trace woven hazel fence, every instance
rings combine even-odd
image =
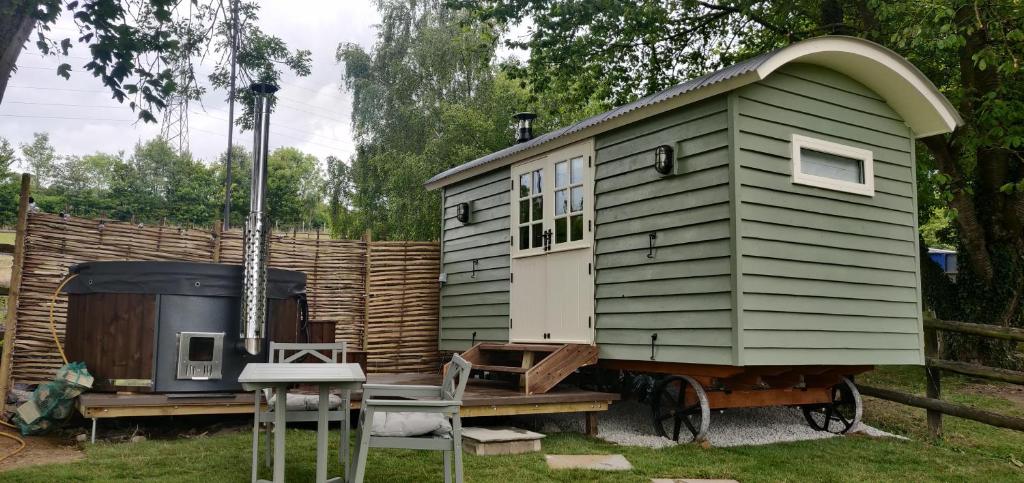
[[[335,323],[335,340],[348,342],[350,348],[368,350],[368,371],[375,372],[435,371],[438,366],[438,298],[439,248],[435,242],[370,242],[363,240],[336,240],[323,235],[297,237],[286,234],[273,234],[269,250],[269,266],[305,272],[311,324]],[[15,317],[15,329],[11,355],[11,381],[32,384],[50,380],[61,362],[52,338],[49,321],[50,299],[72,265],[88,261],[153,260],[240,263],[242,258],[242,234],[237,229],[225,232],[60,217],[52,214],[28,214],[25,226],[24,259]],[[58,336],[64,340],[67,300],[63,295],[58,297],[54,312]]]

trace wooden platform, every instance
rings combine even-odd
[[[476,379],[471,379],[466,389],[461,413],[463,417],[496,416],[555,413],[598,412],[607,410],[612,402],[620,398],[619,394],[588,391],[574,388],[558,387],[544,394],[526,395],[520,390],[507,384]],[[122,417],[193,415],[209,414],[252,414],[254,406],[253,393],[240,393],[218,397],[184,397],[161,394],[133,394],[88,393],[81,395],[78,404],[79,411],[85,418],[96,419]],[[416,373],[402,374],[369,374],[367,383],[386,384],[440,384],[440,375]],[[353,410],[358,408],[361,394],[357,392],[353,394]]]

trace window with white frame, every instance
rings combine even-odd
[[[873,153],[867,150],[810,137],[794,134],[792,138],[792,179],[794,183],[868,196],[874,196]]]

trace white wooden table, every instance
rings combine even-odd
[[[264,388],[272,388],[276,395],[273,474],[273,483],[285,483],[285,452],[286,396],[288,387],[297,384],[316,385],[319,389],[316,466],[316,483],[327,482],[327,452],[329,391],[332,387],[347,390],[359,389],[366,378],[359,365],[351,363],[248,363],[239,377],[239,381],[246,391],[258,391]],[[256,462],[259,414],[255,414],[253,455],[252,481],[256,482],[257,467]],[[329,481],[342,481],[344,478],[334,478]],[[349,469],[345,468],[346,477]]]

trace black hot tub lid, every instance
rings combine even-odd
[[[240,297],[242,292],[243,276],[243,267],[239,265],[166,261],[112,261],[108,262],[86,262],[71,267],[70,272],[79,275],[69,282],[64,291],[73,294],[104,293],[121,293]],[[284,299],[304,293],[306,288],[306,276],[303,272],[270,268],[268,272],[267,298]]]

